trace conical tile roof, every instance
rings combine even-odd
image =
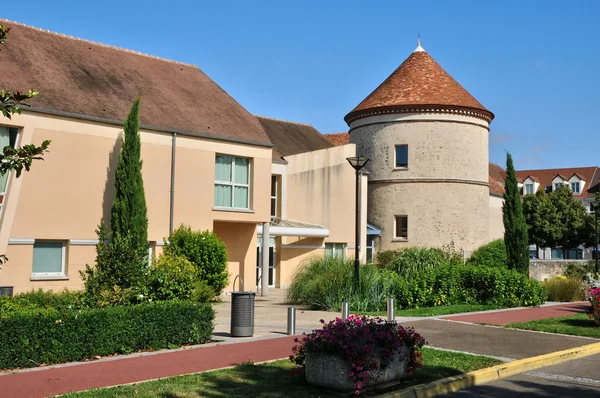
[[[470,114],[486,119],[489,123],[494,117],[493,113],[488,110],[470,94],[439,65],[432,57],[419,46],[389,77],[344,118],[347,123],[362,117],[386,113],[395,113],[421,111],[456,112]]]

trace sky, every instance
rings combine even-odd
[[[196,65],[253,114],[312,124],[322,133],[335,133],[349,130],[343,118],[398,67],[414,50],[419,32],[423,48],[449,73],[495,116],[490,129],[490,161],[505,166],[507,150],[512,154],[517,169],[599,166],[600,131],[597,117],[600,111],[600,1],[505,0],[501,1],[363,1],[345,0],[297,1],[289,0],[153,1],[116,0],[90,1],[30,1],[1,8],[0,17],[52,31]]]

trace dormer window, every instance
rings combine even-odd
[[[534,193],[534,184],[530,183],[526,184],[525,185],[525,195],[529,195]]]
[[[560,186],[564,185],[561,183],[554,183],[554,190],[558,190]]]
[[[572,193],[579,194],[580,192],[580,182],[571,182],[571,190],[574,192]]]

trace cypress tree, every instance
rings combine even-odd
[[[507,268],[516,270],[528,276],[529,264],[529,255],[527,226],[523,210],[523,206],[521,201],[518,184],[513,163],[512,156],[507,152],[506,178],[503,208],[504,238],[507,254]]]
[[[139,117],[140,97],[134,101],[129,114],[124,124],[124,135],[115,175],[115,192],[114,201],[111,212],[111,229],[113,238],[118,237],[128,237],[133,248],[138,248],[146,253],[148,249],[148,241],[147,230],[148,226],[147,211],[142,174],[141,145],[139,131]]]

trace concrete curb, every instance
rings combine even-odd
[[[420,385],[396,392],[385,393],[379,396],[387,398],[430,398],[468,388],[474,386],[498,380],[518,374],[534,370],[540,368],[600,353],[600,343],[596,343],[565,350],[528,358],[522,359],[488,368],[482,369]]]

